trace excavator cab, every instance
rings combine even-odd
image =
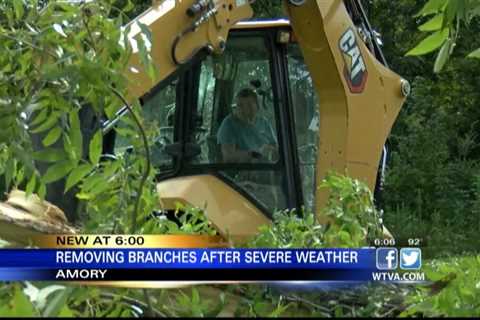
[[[311,78],[287,20],[238,23],[230,32],[224,53],[220,55],[210,55],[193,63],[191,67],[171,79],[168,84],[152,91],[142,99],[145,119],[148,127],[152,126],[159,133],[152,151],[152,161],[159,173],[159,182],[175,178],[207,175],[214,177],[223,183],[225,188],[241,195],[243,202],[247,201],[269,219],[276,210],[307,208],[314,211],[315,170],[319,127],[318,100]],[[263,135],[267,135],[275,148],[274,154],[264,155],[254,161],[226,160],[223,156],[219,129],[227,117],[235,112],[237,92],[247,88],[254,91],[257,97],[257,116],[267,124]],[[116,136],[114,146],[114,153],[125,151],[127,146],[122,142],[121,136]]]

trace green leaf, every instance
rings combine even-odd
[[[65,288],[65,289],[55,293],[53,298],[49,301],[42,313],[43,317],[57,317],[60,312],[66,304],[67,300],[73,289],[71,288]]]
[[[102,179],[97,183],[95,184],[93,188],[92,188],[88,191],[90,195],[91,196],[95,196],[104,192],[110,188],[112,187],[112,185],[108,180]]]
[[[38,113],[35,117],[30,123],[31,126],[35,126],[39,124],[44,121],[47,117],[48,113],[48,109],[46,108],[45,108],[38,112]]]
[[[128,128],[116,128],[114,129],[119,136],[127,137],[136,138],[139,136],[139,133],[136,131],[132,129]]]
[[[58,317],[61,318],[71,317],[75,317],[75,315],[71,309],[69,308],[67,304],[65,304],[62,308],[58,314]]]
[[[102,131],[98,130],[95,134],[90,143],[89,148],[89,158],[92,164],[96,165],[99,161],[102,151],[102,146],[103,138]]]
[[[456,14],[457,18],[463,21],[466,21],[467,19],[467,10],[468,12],[467,6],[464,0],[459,1],[459,2]]]
[[[14,10],[15,8],[15,13],[16,17],[18,20],[22,18],[24,13],[23,1],[21,0],[13,0]]]
[[[19,163],[22,163],[27,169],[34,170],[34,163],[31,152],[26,152],[25,147],[26,146],[24,146],[17,144],[14,143],[11,147],[12,152],[13,150],[13,155]]]
[[[429,0],[424,6],[414,17],[423,16],[433,14],[443,10],[447,4],[449,0]]]
[[[434,72],[436,73],[440,72],[447,61],[450,55],[452,46],[453,45],[453,41],[450,37],[442,46],[437,56],[434,66]]]
[[[58,118],[58,114],[54,113],[53,113],[47,118],[48,119],[36,128],[30,131],[33,133],[39,133],[48,130],[54,126],[57,122]]]
[[[155,82],[157,80],[158,74],[158,70],[156,66],[153,62],[150,62],[147,67],[147,73],[151,80]]]
[[[72,171],[69,175],[66,182],[65,189],[64,193],[66,193],[69,189],[75,185],[90,172],[93,168],[93,166],[89,164],[85,164],[79,166],[73,170]]]
[[[253,306],[256,316],[264,316],[270,313],[271,307],[269,303],[265,301],[256,301]]]
[[[150,30],[147,25],[144,24],[140,22],[137,22],[142,32],[146,37],[150,43],[151,45],[152,41],[152,35]]]
[[[67,156],[64,150],[50,148],[52,149],[45,149],[33,153],[33,158],[38,161],[47,162],[56,162],[58,161],[67,159]]]
[[[18,170],[15,179],[16,184],[18,185],[22,183],[25,177],[25,169],[24,167],[20,167],[22,168]]]
[[[9,158],[6,164],[5,169],[5,189],[9,190],[13,175],[15,171],[15,161],[13,158]]]
[[[200,303],[200,298],[198,290],[197,290],[194,288],[192,288],[192,304],[194,304],[195,305]]]
[[[93,197],[88,193],[82,192],[80,192],[76,194],[76,197],[81,200],[89,200]]]
[[[425,23],[418,27],[420,28],[417,28],[421,31],[427,32],[428,31],[433,31],[441,29],[443,20],[443,14],[437,14],[437,15]]]
[[[107,106],[106,106],[104,110],[106,115],[108,119],[112,119],[114,118],[116,113],[119,109],[119,107],[118,103],[114,102],[116,103],[111,103]]]
[[[341,306],[337,305],[335,308],[334,314],[335,312],[335,317],[340,318],[341,316],[342,318],[344,314],[343,312],[343,308]]]
[[[120,43],[122,48],[126,50],[127,51],[131,52],[132,48],[131,47],[131,43],[128,36],[130,33],[132,25],[129,24],[122,32],[122,34],[123,42]]]
[[[158,71],[155,66],[152,58],[149,52],[150,52],[152,44],[152,38],[151,33],[147,26],[141,23],[138,23],[141,29],[144,36],[138,37],[137,41],[139,52],[140,59],[145,70],[152,81],[155,81],[157,76]]]
[[[469,54],[468,55],[467,57],[470,58],[476,58],[480,59],[480,48],[479,48],[475,50]]]
[[[56,181],[62,178],[68,174],[73,168],[74,166],[72,162],[67,160],[68,161],[63,161],[50,166],[45,174],[42,178],[42,182],[46,184],[49,183]]]
[[[60,138],[62,131],[61,127],[57,126],[56,127],[52,129],[42,141],[43,145],[46,147],[47,147],[53,144]]]
[[[33,305],[28,298],[23,292],[20,287],[20,283],[15,286],[15,292],[11,304],[12,308],[8,316],[14,317],[37,316],[38,316],[38,312],[35,309]],[[7,315],[3,314],[3,316],[7,316]]]
[[[468,13],[469,20],[477,16],[480,16],[480,6],[472,3],[471,2],[467,9],[465,10],[469,12]]]
[[[77,162],[79,159],[78,159],[71,142],[69,135],[63,135],[63,141],[64,151],[66,154],[68,159],[72,160]]]
[[[449,0],[448,4],[444,13],[444,20],[442,26],[442,27],[446,27],[448,25],[453,22],[457,15],[457,13],[460,7],[460,3],[464,1],[462,0]]]
[[[37,192],[38,195],[42,200],[45,199],[46,191],[46,186],[43,182],[39,181],[40,185]]]
[[[36,175],[34,174],[32,174],[32,176],[29,181],[26,187],[26,192],[27,196],[31,195],[33,192],[35,188],[36,184]]]
[[[432,51],[440,47],[447,38],[449,34],[449,29],[444,29],[434,33],[423,40],[413,49],[406,53],[407,56],[423,55]]]
[[[144,42],[144,39],[140,39],[137,41],[138,47],[140,60],[144,68],[148,68],[148,66],[150,63],[150,56],[147,50],[146,46]]]
[[[128,0],[122,11],[126,13],[129,12],[134,9],[134,6],[132,2],[130,1],[132,0]]]
[[[351,239],[351,237],[349,233],[345,231],[339,231],[338,236],[341,243],[346,245],[350,243]]]
[[[69,118],[70,120],[70,127],[69,136],[72,148],[77,160],[81,159],[83,154],[83,139],[82,134],[80,128],[80,122],[78,114],[77,110],[70,112]]]
[[[82,191],[84,192],[88,192],[95,187],[95,186],[103,181],[104,181],[104,177],[96,175],[91,175],[85,180],[82,186]]]

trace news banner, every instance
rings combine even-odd
[[[367,282],[374,281],[416,283],[426,281],[424,274],[421,270],[421,249],[414,247],[397,248],[392,246],[384,247],[304,249],[229,248],[216,237],[180,235],[51,235],[37,237],[35,242],[36,248],[9,248],[0,250],[0,281],[70,281],[90,284],[107,283],[114,285],[121,282],[198,282],[202,283],[247,282],[251,283],[262,282],[292,281]]]

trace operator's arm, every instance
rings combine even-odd
[[[222,156],[224,162],[235,163],[251,162],[252,158],[253,159],[251,151],[239,150],[235,144],[221,144],[221,148]]]
[[[218,131],[217,136],[217,141],[221,148],[223,162],[236,163],[250,162],[253,158],[251,152],[246,150],[241,150],[239,147],[239,137],[238,139],[239,132],[235,132],[239,129],[235,127],[231,116],[224,119]]]
[[[263,117],[260,122],[260,126],[263,138],[265,139],[265,144],[261,147],[260,151],[261,155],[265,157],[270,162],[274,162],[278,160],[278,153],[279,155],[278,145],[276,137],[276,132],[268,121]]]

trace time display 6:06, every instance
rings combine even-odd
[[[374,239],[373,243],[375,247],[376,246],[395,246],[396,244],[396,243],[395,239],[386,238],[384,239]]]

